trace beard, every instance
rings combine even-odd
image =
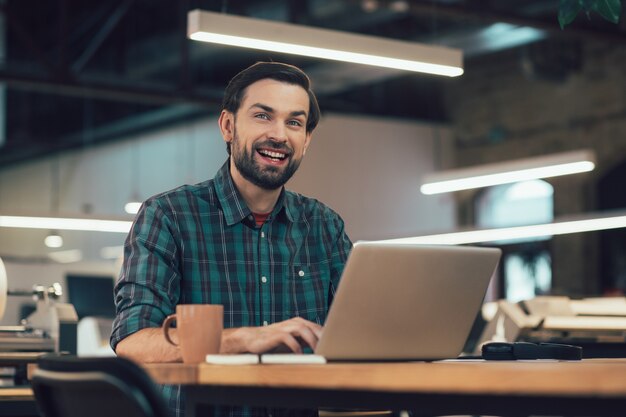
[[[266,190],[275,190],[281,187],[292,177],[299,167],[301,159],[292,158],[293,154],[293,150],[285,144],[268,140],[261,142],[254,143],[250,153],[245,146],[239,147],[239,138],[235,128],[231,145],[231,157],[237,169],[245,179],[257,186]],[[287,153],[289,160],[286,166],[281,167],[275,166],[262,166],[256,161],[254,157],[260,147],[282,151]]]

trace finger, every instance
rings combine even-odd
[[[276,330],[297,336],[300,340],[298,341],[300,345],[305,345],[315,349],[317,342],[321,336],[322,326],[315,323],[299,317],[294,317],[285,321],[274,324],[268,327],[275,326]]]
[[[308,327],[315,335],[317,340],[318,339],[319,340],[321,336],[323,327],[317,323],[309,322]]]
[[[292,333],[296,335],[305,342],[305,344],[309,346],[314,349],[317,344],[318,338],[314,332],[310,328],[305,325],[302,325]]]
[[[274,347],[278,347],[280,343],[281,343],[286,346],[291,352],[296,353],[302,353],[302,348],[300,344],[293,335],[292,335],[288,333],[282,333],[280,339],[279,338],[280,342]]]
[[[318,324],[300,317],[296,317],[297,321],[307,327],[315,336],[318,340],[321,336],[322,330],[322,326]]]
[[[267,327],[263,333],[260,333],[252,342],[252,343],[246,350],[252,353],[262,353],[278,351],[301,352],[302,348],[295,338],[287,332],[279,331],[267,332]]]
[[[312,321],[307,320],[301,317],[298,316],[288,320],[287,322],[291,321],[306,325],[308,327],[313,331],[316,333],[320,332],[322,328],[322,326]]]

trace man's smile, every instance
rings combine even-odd
[[[281,165],[289,159],[290,152],[282,150],[263,148],[257,148],[256,151],[261,156],[263,160],[268,162],[274,165]]]

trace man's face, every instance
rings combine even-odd
[[[306,134],[306,124],[309,111],[309,100],[307,92],[302,87],[268,79],[252,83],[247,89],[240,108],[233,117],[232,134],[225,138],[231,145],[231,157],[235,167],[244,179],[263,189],[274,190],[283,186],[297,170],[310,140],[310,134]]]

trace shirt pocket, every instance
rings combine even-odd
[[[310,264],[308,265],[299,265],[290,267],[287,277],[287,289],[285,303],[287,307],[286,311],[287,315],[286,319],[297,316],[322,325],[325,321],[328,308],[328,294],[330,282],[330,271],[328,267],[320,264]]]

